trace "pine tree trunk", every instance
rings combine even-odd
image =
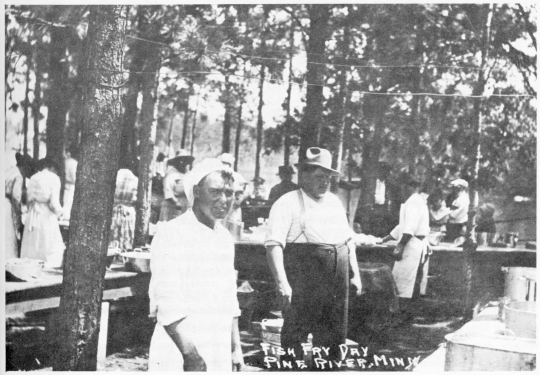
[[[310,61],[316,64],[307,64],[306,83],[308,84],[306,92],[306,105],[302,122],[300,147],[299,154],[299,160],[302,161],[305,157],[306,150],[310,147],[319,145],[323,111],[323,89],[325,74],[325,43],[327,38],[330,13],[329,12],[329,5],[321,4],[308,5],[308,9],[310,21],[309,42],[306,51]]]
[[[472,122],[476,129],[476,135],[474,141],[476,145],[475,150],[476,150],[474,174],[470,186],[470,203],[468,220],[467,225],[466,240],[464,244],[464,250],[466,271],[465,290],[464,313],[466,319],[472,318],[473,309],[475,301],[475,295],[474,284],[476,276],[475,255],[477,246],[475,235],[476,220],[474,212],[478,204],[478,199],[477,184],[481,155],[482,113],[484,101],[483,97],[475,98],[472,117]],[[487,79],[486,74],[491,32],[491,26],[494,9],[494,4],[483,4],[482,11],[485,15],[485,21],[482,33],[482,50],[481,65],[478,74],[478,79],[475,87],[472,94],[480,97],[483,93]]]
[[[66,117],[69,106],[69,101],[67,84],[68,78],[68,62],[66,54],[69,36],[67,28],[53,27],[50,32],[51,36],[50,45],[50,51],[47,104],[48,110],[46,125],[46,137],[47,157],[51,158],[60,168],[59,172],[62,182],[62,188],[64,181],[64,168],[62,168],[64,161],[63,155],[64,143],[64,138],[66,123]]]
[[[23,122],[23,154],[26,155],[28,154],[28,129],[29,119],[28,112],[30,103],[29,102],[30,80],[30,56],[27,55],[26,58],[27,69],[26,74],[26,79],[25,96],[23,109],[24,113]]]
[[[142,80],[142,93],[143,97],[141,111],[140,154],[140,159],[138,168],[138,184],[134,240],[133,247],[139,247],[143,246],[147,243],[151,209],[151,191],[152,175],[151,166],[154,155],[154,148],[156,135],[157,119],[157,104],[158,100],[157,95],[159,72],[161,65],[161,53],[159,44],[152,43],[148,45]],[[159,28],[155,21],[153,24],[148,24],[149,20],[156,10],[156,7],[146,6],[141,6],[138,12],[144,12],[145,26],[140,25],[143,38],[150,40],[156,41],[160,38],[159,33]]]
[[[374,130],[371,138],[363,146],[362,169],[361,192],[360,202],[361,206],[370,206],[374,204],[374,193],[375,193],[378,163],[382,148],[382,141],[385,125],[384,121],[385,117],[385,111],[388,106],[388,100],[384,97],[371,97],[366,100],[364,106],[365,112],[374,122]]]
[[[347,117],[347,107],[349,103],[350,94],[348,92],[348,72],[347,67],[343,66],[339,74],[340,90],[339,94],[340,100],[340,105],[338,119],[336,143],[333,158],[333,167],[340,171],[342,168],[342,163],[344,146],[343,146],[346,124],[348,120]],[[350,32],[349,21],[345,24],[343,33],[342,53],[344,57],[344,65],[345,65],[349,57],[351,49],[350,46]],[[348,7],[349,15],[353,14],[350,4]]]
[[[256,149],[255,180],[260,176],[261,165],[260,167],[260,156],[262,149],[262,141],[264,128],[264,124],[262,111],[264,103],[263,98],[264,89],[265,73],[265,66],[261,64],[261,69],[259,81],[259,93],[258,116],[257,124],[256,143]],[[255,184],[255,188],[257,189],[259,185]]]
[[[230,95],[231,87],[230,78],[229,74],[225,74],[225,94],[224,92],[225,99],[225,110],[223,126],[222,145],[222,153],[230,153],[230,146],[231,124],[231,116],[230,99]]]
[[[189,123],[189,114],[190,110],[189,105],[191,95],[193,84],[190,80],[189,85],[187,91],[186,104],[184,113],[183,124],[182,133],[181,144],[181,148],[184,149],[186,145],[188,131]]]
[[[293,64],[292,62],[294,54],[293,55],[294,41],[294,25],[292,20],[289,38],[290,39],[289,46],[291,50],[289,61],[289,82],[287,90],[286,113],[286,119],[283,132],[284,134],[283,138],[284,156],[284,166],[290,166],[290,138],[292,117],[291,114],[291,100],[292,96],[293,74]]]
[[[111,221],[120,142],[122,105],[121,96],[122,74],[117,73],[123,69],[124,41],[128,6],[89,6],[88,44],[85,59],[85,85],[82,146],[77,175],[68,246],[66,253],[58,323],[59,341],[54,356],[53,371],[95,371],[97,366],[97,350],[103,286],[106,267],[106,258]]]
[[[32,108],[33,118],[33,127],[34,131],[33,142],[33,156],[34,160],[39,160],[40,143],[40,139],[39,122],[41,118],[41,111],[40,113],[41,105],[41,71],[39,61],[39,56],[37,52],[34,59],[35,75],[34,100]]]
[[[137,155],[133,147],[135,135],[135,125],[138,112],[137,102],[139,93],[141,89],[141,85],[142,77],[141,72],[143,68],[145,59],[145,50],[149,44],[141,41],[135,41],[131,47],[133,55],[130,65],[130,73],[127,85],[127,89],[124,98],[124,112],[122,122],[122,128],[120,150],[120,166],[127,166],[134,171],[135,166],[133,162]]]

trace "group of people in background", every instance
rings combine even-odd
[[[58,166],[49,158],[45,158],[38,161],[33,160],[30,156],[16,153],[16,166],[8,168],[6,172],[5,190],[6,250],[6,259],[22,257],[41,260],[51,267],[61,267],[65,247],[57,220],[63,217],[65,211],[60,203],[61,185]]]

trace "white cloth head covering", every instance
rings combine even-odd
[[[233,165],[235,161],[235,157],[229,153],[224,153],[219,156],[219,161],[220,159],[223,163],[227,163],[231,165],[231,166]]]
[[[232,169],[222,163],[219,159],[215,158],[208,158],[203,160],[199,163],[195,165],[191,171],[187,173],[183,181],[186,196],[190,203],[193,204],[194,198],[193,190],[194,186],[198,184],[201,180],[209,174],[215,171],[226,171],[232,173]]]
[[[453,180],[450,184],[452,186],[454,186],[468,188],[469,185],[468,182],[463,179],[455,179],[457,180]]]

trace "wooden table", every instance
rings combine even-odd
[[[60,303],[63,275],[61,269],[53,268],[45,268],[38,280],[26,282],[5,282],[5,291],[6,305],[5,310],[6,318],[22,314],[46,309],[57,308]],[[125,271],[123,265],[113,264],[111,268],[105,275],[98,347],[98,367],[102,367],[105,360],[108,329],[109,307],[110,302],[121,298],[147,295],[150,276],[149,272],[145,274]]]
[[[488,294],[494,298],[503,296],[504,290],[504,276],[501,267],[536,267],[536,250],[525,249],[524,244],[520,244],[515,248],[500,248],[485,246],[479,246],[473,257],[476,273],[475,283],[477,292],[479,296]],[[433,247],[433,254],[430,258],[430,278],[428,289],[446,293],[452,298],[459,300],[463,298],[465,274],[465,260],[463,248],[455,246],[449,243],[443,243]],[[241,240],[236,242],[235,268],[239,271],[239,278],[244,279],[261,280],[273,282],[273,278],[267,263],[265,247],[261,241],[247,240]],[[395,242],[387,244],[368,246],[357,246],[356,250],[358,262],[367,263],[383,263],[392,268],[394,263],[391,253],[395,246]]]

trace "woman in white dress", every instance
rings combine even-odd
[[[49,267],[60,267],[62,264],[63,254],[65,247],[62,238],[58,221],[59,216],[61,216],[63,209],[59,200],[61,185],[60,179],[57,174],[58,168],[52,160],[46,158],[40,161],[42,170],[34,175],[31,179],[28,188],[28,215],[25,224],[21,250],[21,258],[27,258],[44,260]]]
[[[32,158],[28,155],[23,155],[16,152],[16,157],[17,165],[9,167],[5,172],[5,212],[6,246],[5,259],[15,258],[19,258],[19,246],[22,208],[23,203],[24,183],[24,179],[28,178],[32,175],[34,162]]]

